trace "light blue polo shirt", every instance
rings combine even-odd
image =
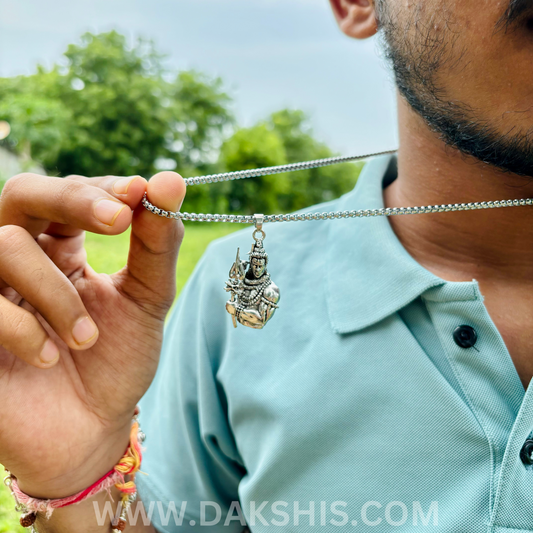
[[[476,282],[446,282],[423,268],[403,248],[385,217],[269,224],[265,226],[270,275],[281,290],[280,308],[264,330],[234,329],[224,304],[229,295],[223,290],[238,247],[250,249],[252,227],[212,243],[189,281],[167,326],[162,357],[155,380],[141,403],[141,421],[148,438],[142,469],[148,476],[138,475],[140,493],[147,508],[152,504],[154,526],[161,532],[215,531],[242,532],[242,512],[252,532],[431,531],[446,533],[533,533],[533,469],[522,462],[519,453],[533,430],[533,389],[524,390],[502,338],[488,314]],[[380,157],[367,164],[353,192],[315,209],[328,212],[383,207],[382,188],[396,177],[396,157]],[[474,347],[461,347],[454,338],[454,330],[467,324],[478,336]]]

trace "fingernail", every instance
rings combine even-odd
[[[40,354],[40,359],[43,364],[50,365],[57,361],[60,356],[59,350],[55,344],[52,340],[48,339],[45,343],[42,350]]]
[[[139,177],[137,176],[133,177],[132,179],[132,177],[122,178],[116,181],[113,185],[113,191],[117,194],[127,194],[129,188],[131,184],[134,181]]]
[[[98,220],[104,224],[112,226],[123,209],[127,207],[126,205],[119,202],[103,199],[97,202],[94,209],[95,215]]]
[[[75,340],[79,345],[83,345],[88,343],[94,339],[98,333],[96,326],[92,320],[88,317],[84,317],[76,323],[72,331],[72,334]]]

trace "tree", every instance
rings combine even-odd
[[[251,128],[239,129],[224,145],[221,152],[221,158],[227,171],[233,171],[286,164],[286,154],[281,138],[263,122]],[[227,200],[229,209],[234,212],[240,212],[244,210],[249,213],[270,213],[279,209],[278,200],[280,195],[289,193],[290,184],[286,175],[264,176],[266,177],[227,182]]]
[[[334,166],[301,171],[294,173],[269,176],[225,183],[225,198],[231,210],[239,212],[245,210],[247,214],[264,212],[269,213],[290,212],[335,198],[352,189],[362,168],[362,164],[343,164]],[[334,155],[328,147],[314,139],[305,113],[297,110],[283,110],[273,114],[267,119],[250,128],[239,129],[224,144],[221,151],[221,166],[230,171],[326,158]]]
[[[56,77],[54,72],[47,74],[40,72],[31,78],[19,77],[9,79],[0,79],[0,95],[4,96],[0,100],[0,116],[2,120],[7,120],[11,126],[11,133],[8,139],[4,143],[20,154],[25,163],[35,160],[46,166],[55,164],[62,144],[66,138],[67,128],[71,118],[70,112],[61,101],[48,95],[47,90],[54,82]]]
[[[219,78],[212,80],[205,75],[195,71],[181,71],[168,87],[170,104],[169,112],[173,119],[171,123],[172,141],[169,154],[177,160],[179,168],[194,168],[205,170],[218,160],[218,153],[225,133],[234,123],[228,109],[232,99],[223,91],[223,83]]]
[[[236,129],[231,110],[231,100],[224,90],[222,81],[195,71],[170,72],[165,69],[163,59],[151,41],[140,39],[130,46],[124,36],[113,31],[96,35],[86,33],[66,50],[63,63],[47,70],[40,66],[34,75],[0,79],[0,119],[11,123],[12,134],[0,143],[28,160],[32,159],[42,164],[49,173],[57,175],[142,175],[148,178],[159,169],[176,169],[186,177],[217,172],[240,170],[329,157],[332,153],[327,146],[314,138],[305,113],[295,110],[282,110],[249,128]],[[197,212],[270,213],[290,212],[337,197],[352,188],[362,165],[346,164],[285,174],[189,188],[184,209]]]
[[[139,42],[132,49],[128,48],[124,37],[115,32],[95,36],[89,33],[82,36],[80,45],[70,45],[65,55],[67,62],[67,72],[60,79],[56,89],[57,95],[71,111],[73,119],[68,130],[67,140],[62,146],[57,161],[57,169],[60,174],[77,173],[87,175],[100,175],[107,174],[124,175],[135,174],[148,175],[154,170],[154,162],[163,152],[167,130],[165,110],[161,101],[162,92],[160,74],[159,58],[149,43]]]
[[[126,175],[139,174],[149,177],[160,165],[190,170],[204,167],[214,160],[213,149],[220,145],[223,131],[233,120],[228,108],[229,100],[219,79],[211,79],[194,71],[174,73],[164,71],[161,55],[157,53],[152,42],[140,39],[131,48],[123,36],[114,31],[97,35],[86,33],[78,44],[70,45],[65,53],[65,67],[55,66],[49,73],[41,68],[32,76],[0,80],[0,119],[9,120],[15,132],[10,147],[23,154],[31,147],[31,155],[44,164],[49,171],[62,175],[71,174],[98,175],[107,174]]]

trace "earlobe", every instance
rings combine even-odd
[[[347,36],[358,39],[364,39],[372,36],[376,34],[378,29],[377,18],[376,19],[374,0],[330,0],[331,5],[339,27]]]

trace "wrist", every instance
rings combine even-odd
[[[77,504],[55,510],[51,517],[47,519],[44,513],[38,513],[36,523],[35,521],[36,530],[40,533],[45,533],[61,531],[85,531],[89,532],[98,531],[110,531],[112,518],[118,515],[120,511],[121,501],[120,503],[121,493],[114,487],[110,487],[109,494],[105,491],[97,494]],[[110,508],[112,516],[105,510]]]
[[[85,489],[112,470],[124,454],[129,442],[131,427],[131,420],[110,434],[101,435],[91,451],[85,453],[83,457],[69,461],[71,468],[55,475],[46,476],[42,479],[33,479],[17,476],[18,485],[21,491],[37,499],[55,499],[68,497]]]
[[[38,483],[27,484],[23,479],[20,484],[14,474],[9,474],[5,481],[10,488],[16,504],[16,510],[23,513],[19,521],[23,527],[32,528],[37,520],[40,524],[45,517],[47,526],[46,531],[54,531],[59,527],[62,531],[67,523],[76,525],[78,520],[83,515],[86,519],[86,523],[94,524],[94,518],[100,517],[96,521],[100,527],[109,511],[100,514],[97,507],[105,502],[107,494],[113,502],[112,490],[119,497],[115,499],[120,502],[115,514],[111,513],[109,517],[113,532],[122,532],[126,527],[130,507],[137,497],[135,478],[140,468],[142,460],[142,444],[145,438],[138,421],[139,410],[137,406],[127,434],[127,446],[122,441],[122,432],[118,431],[113,434],[115,438],[106,440],[107,445],[103,450],[93,451],[91,457],[99,458],[98,464],[86,460],[83,469],[74,469],[66,482],[65,476],[58,476],[46,484],[46,495],[39,494],[40,488]],[[89,469],[96,471],[101,470],[106,473],[88,486],[83,475]],[[113,465],[109,470],[107,466],[108,459],[115,456],[115,449],[123,449],[118,460],[113,459],[109,464]],[[61,493],[69,496],[59,496],[54,493],[59,487],[68,487],[68,489],[62,489]],[[59,511],[51,525],[50,520],[55,510]],[[80,491],[74,487],[84,486]],[[94,479],[95,473],[93,472],[90,479]],[[91,505],[93,510],[92,517],[90,510]],[[73,474],[78,475],[74,480]],[[29,495],[30,489],[33,495]]]

